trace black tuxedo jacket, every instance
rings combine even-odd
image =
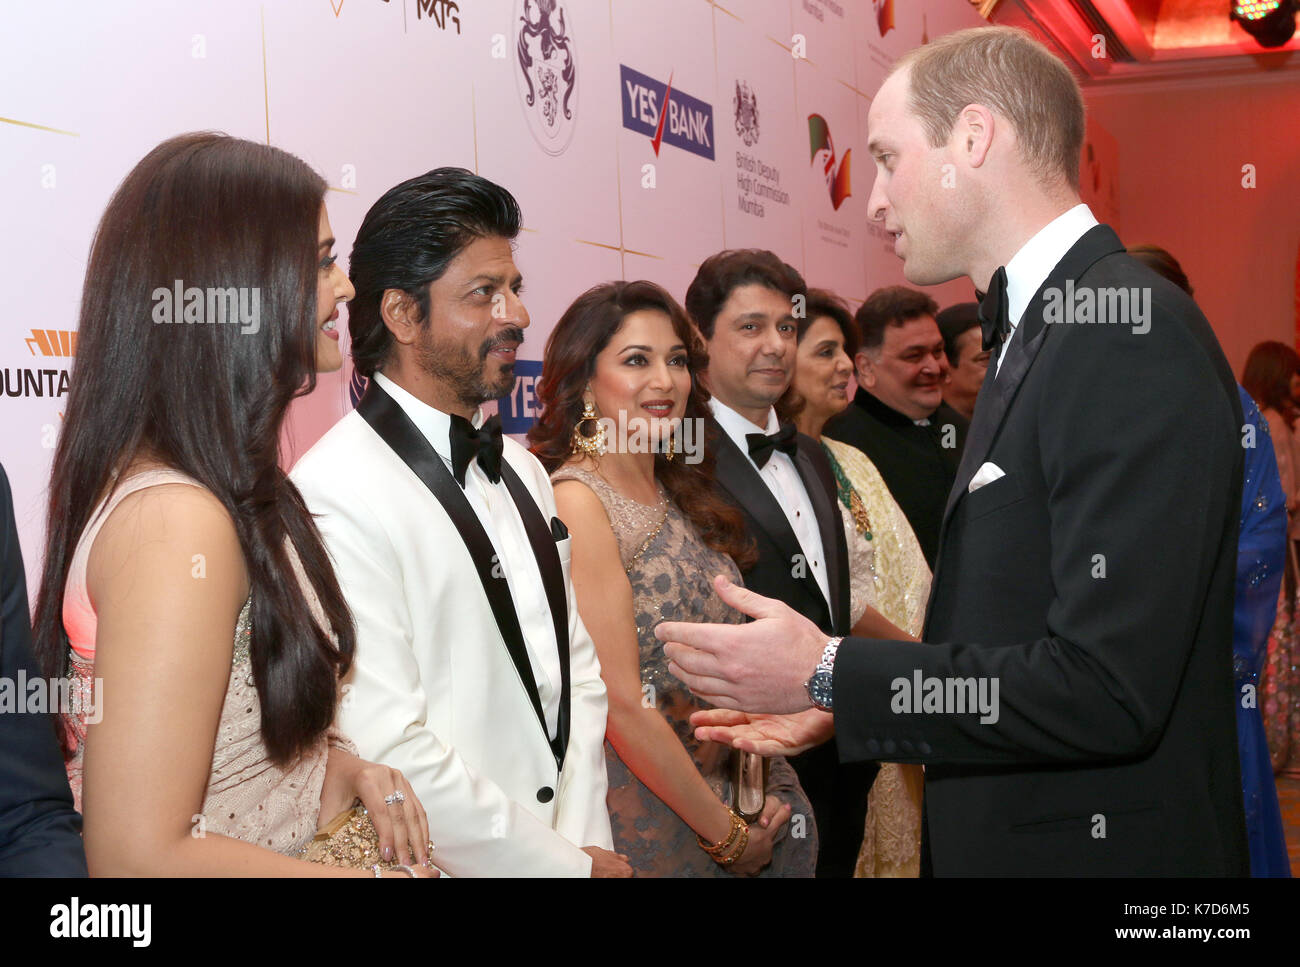
[[[828,636],[848,634],[850,626],[850,592],[847,545],[833,472],[821,444],[806,435],[797,434],[794,463],[816,513],[831,599],[828,603],[809,566],[798,567],[802,550],[784,512],[748,458],[712,418],[709,422],[705,442],[716,455],[716,478],[721,492],[743,512],[748,532],[756,539],[759,561],[743,575],[746,588],[782,601],[814,621]],[[839,753],[833,741],[790,759],[812,806],[819,834],[818,877],[851,877],[863,837],[868,793],[877,768],[875,763],[839,765]]]
[[[844,759],[899,758],[926,763],[927,842],[934,874],[1111,874],[1248,875],[1234,716],[1231,635],[1242,462],[1241,409],[1232,374],[1207,321],[1185,293],[1130,258],[1109,226],[1097,226],[1084,235],[1049,274],[1011,337],[999,377],[990,365],[943,523],[923,645],[850,639],[839,650],[835,672],[837,736]],[[1070,280],[1076,289],[1135,288],[1150,293],[1149,330],[1116,324],[1047,324],[1050,297]],[[997,684],[996,717],[955,710],[981,686],[990,699]],[[967,484],[986,461],[1006,474],[970,493]],[[931,679],[944,687],[944,698],[927,707]]]
[[[865,453],[877,468],[915,533],[928,565],[933,569],[938,550],[939,534],[946,501],[955,477],[969,428],[968,421],[944,402],[931,416],[929,427],[917,426],[910,418],[888,406],[860,386],[851,404],[826,423],[825,436],[848,444]]]
[[[712,418],[707,419],[706,443],[715,453],[717,482],[726,496],[742,511],[749,534],[755,538],[760,560],[744,576],[745,587],[762,595],[777,598],[809,618],[830,635],[846,635],[850,626],[849,576],[846,538],[840,513],[835,480],[826,454],[819,443],[801,432],[796,438],[797,450],[793,461],[812,504],[822,542],[831,601],[827,603],[809,564],[799,567],[800,545],[780,505],[748,458]]]
[[[87,868],[81,837],[81,818],[74,805],[51,714],[8,711],[0,714],[0,876],[86,876]],[[16,691],[20,669],[28,681],[42,677],[31,656],[30,623],[23,564],[18,542],[8,478],[0,468],[0,639],[0,675],[13,685],[15,702],[27,697]]]

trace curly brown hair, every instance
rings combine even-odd
[[[674,298],[660,286],[650,281],[615,281],[597,285],[580,295],[563,314],[548,339],[544,352],[543,373],[536,391],[541,414],[527,435],[532,450],[550,474],[572,457],[571,436],[583,410],[583,393],[594,373],[596,357],[605,349],[628,315],[641,310],[656,310],[668,315],[677,336],[687,348],[691,385],[682,419],[707,419],[709,395],[697,376],[707,368],[708,357],[703,338]],[[655,476],[707,546],[730,557],[743,572],[758,560],[754,540],[747,534],[740,511],[715,491],[715,456],[706,446],[700,462],[670,461],[661,453],[655,455]]]

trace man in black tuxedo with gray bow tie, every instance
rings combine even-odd
[[[843,761],[894,758],[926,764],[925,843],[934,874],[1248,875],[1248,865],[1235,733],[1231,635],[1242,462],[1240,405],[1231,371],[1205,318],[1185,293],[1128,256],[1112,229],[1097,223],[1077,193],[1085,111],[1075,78],[1046,48],[1016,29],[989,27],[950,34],[906,56],[877,93],[869,112],[869,146],[878,167],[868,211],[892,233],[909,282],[930,285],[964,275],[986,293],[982,306],[990,363],[945,516],[922,644],[853,638],[833,640],[781,605],[726,588],[722,596],[760,620],[742,626],[660,625],[673,672],[713,704],[747,713],[700,713],[700,736],[785,754],[834,730]],[[770,714],[783,712],[779,738]]]
[[[685,306],[708,343],[709,365],[706,376],[712,413],[705,443],[715,451],[718,488],[740,509],[758,548],[758,562],[743,575],[746,586],[785,602],[830,634],[849,633],[849,582],[847,549],[832,470],[820,443],[779,423],[773,406],[792,380],[797,345],[795,303],[808,291],[798,272],[767,250],[737,250],[718,253],[704,261],[685,295]],[[838,765],[833,743],[790,760],[812,805],[819,834],[818,876],[851,876],[863,838],[867,796],[876,769],[875,765]]]

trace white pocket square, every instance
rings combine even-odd
[[[985,462],[978,470],[971,480],[968,486],[968,493],[972,493],[982,487],[1004,476],[1005,472],[996,465],[990,462]]]

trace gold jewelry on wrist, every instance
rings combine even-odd
[[[718,857],[714,857],[716,861],[725,866],[730,865],[742,856],[747,846],[749,835],[749,826],[745,823],[737,843],[733,851],[724,856]]]
[[[697,842],[703,850],[720,863],[727,864],[733,862],[742,853],[748,838],[748,825],[737,812],[729,807],[731,826],[728,836],[723,840],[713,844],[709,843],[697,834]],[[734,848],[739,844],[739,848]]]

